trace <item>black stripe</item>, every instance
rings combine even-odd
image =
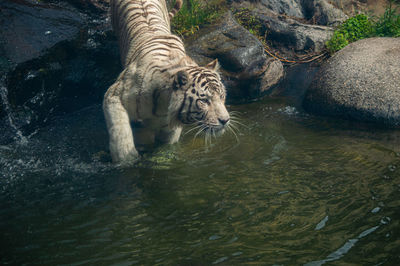
[[[187,95],[187,93],[185,93],[184,96],[184,98],[178,112],[178,118],[182,121],[180,122],[184,122],[182,120],[182,111],[184,107],[186,101]]]
[[[153,104],[152,113],[155,117],[157,111],[159,96],[160,98],[160,94],[158,89],[154,90],[152,97],[153,99]]]
[[[187,116],[187,121],[191,121],[190,117],[190,113],[192,112],[190,112],[192,107],[193,101],[194,100],[193,97],[189,96],[189,101],[190,101],[187,114],[186,118]]]
[[[193,74],[195,76],[202,71],[200,70],[202,69],[196,68],[191,68],[193,69],[189,69],[188,72],[187,70],[188,74]]]

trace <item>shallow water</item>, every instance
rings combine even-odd
[[[116,168],[103,159],[107,144],[107,136],[100,106],[94,106],[54,121],[47,127],[39,130],[27,138],[27,143],[19,141],[0,148],[0,264],[22,265],[27,264],[54,265],[208,265],[212,264],[229,265],[246,264],[263,265],[344,265],[394,265],[400,263],[400,131],[382,129],[335,120],[323,120],[305,114],[278,97],[255,103],[229,107],[241,113],[241,122],[248,126],[240,128],[239,140],[229,133],[215,140],[210,147],[205,148],[203,139],[193,139],[193,135],[185,135],[179,144],[163,147],[151,154],[147,154],[136,167],[125,169]]]

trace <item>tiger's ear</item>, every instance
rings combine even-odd
[[[188,82],[188,75],[185,71],[181,70],[182,71],[177,72],[174,79],[174,90],[177,90],[183,88]]]
[[[209,69],[214,71],[218,71],[220,67],[218,60],[219,59],[216,59],[206,65],[205,67]]]

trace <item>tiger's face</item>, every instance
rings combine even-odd
[[[185,70],[180,71],[176,74],[175,85],[175,89],[183,93],[183,99],[177,114],[177,119],[184,124],[197,124],[201,126],[201,130],[206,133],[223,133],[225,129],[228,125],[230,120],[230,116],[225,106],[226,91],[224,86],[221,81],[220,77],[216,70],[218,63],[216,60],[204,67],[195,67]]]

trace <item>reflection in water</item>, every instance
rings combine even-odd
[[[343,257],[346,253],[348,253],[353,246],[362,238],[368,235],[373,232],[377,229],[379,228],[379,226],[375,226],[362,232],[357,238],[348,240],[344,245],[332,253],[328,255],[326,259],[318,261],[314,261],[309,263],[303,264],[306,266],[313,266],[322,265],[326,263],[327,262],[338,260]]]
[[[211,264],[230,265],[244,264],[321,265],[325,263],[372,264],[386,263],[392,265],[400,261],[399,224],[400,191],[399,162],[399,132],[383,130],[337,121],[318,121],[289,106],[278,98],[261,102],[232,108],[242,113],[242,122],[249,126],[241,128],[238,143],[235,136],[227,134],[215,140],[210,147],[204,148],[204,139],[196,139],[189,133],[176,145],[162,147],[152,153],[145,154],[141,162],[134,168],[120,169],[113,166],[104,155],[108,140],[100,107],[92,107],[70,117],[56,120],[52,125],[29,138],[26,146],[17,142],[0,148],[0,165],[2,176],[0,180],[0,264],[91,265],[207,265]]]
[[[329,216],[326,216],[316,225],[315,230],[320,230],[325,227],[327,220],[328,222]]]

